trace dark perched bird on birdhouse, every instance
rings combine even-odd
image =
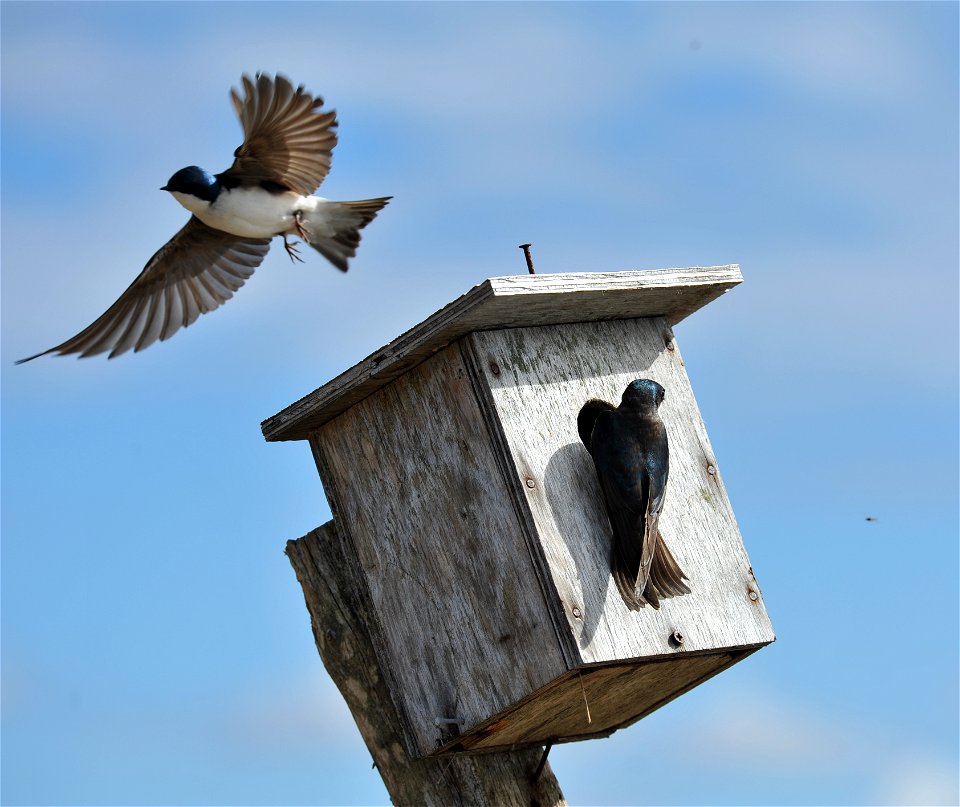
[[[578,414],[578,432],[594,461],[606,503],[613,534],[612,570],[615,582],[628,608],[636,611],[647,603],[659,610],[660,600],[690,592],[690,588],[683,582],[686,578],[660,534],[658,524],[665,498],[669,469],[669,449],[666,429],[657,411],[666,393],[661,385],[649,379],[636,379],[625,389],[619,408],[596,399],[587,402]]]

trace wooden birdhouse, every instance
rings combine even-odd
[[[488,279],[383,348],[262,424],[266,440],[309,440],[336,524],[355,554],[369,595],[379,662],[401,721],[410,756],[481,751],[605,736],[636,721],[775,639],[671,326],[743,281],[738,266],[669,270],[513,276]],[[670,474],[659,529],[688,580],[689,593],[662,601],[660,608],[628,609],[611,576],[611,526],[593,462],[578,434],[577,415],[589,399],[618,403],[626,386],[637,377],[655,380],[666,390],[660,413],[668,434]]]

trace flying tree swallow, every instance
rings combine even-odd
[[[109,359],[132,349],[139,352],[159,339],[163,341],[231,298],[262,262],[274,237],[281,236],[290,259],[302,260],[290,237],[300,237],[344,273],[357,248],[361,231],[393,197],[338,203],[312,195],[327,176],[337,139],[335,111],[322,111],[323,99],[295,86],[285,77],[259,74],[253,79],[242,75],[243,97],[233,88],[230,96],[243,129],[244,141],[235,151],[233,165],[215,176],[194,165],[177,171],[162,188],[193,214],[184,227],[147,262],[146,267],[114,304],[90,326],[62,344],[17,362],[22,363],[50,353],[75,354],[85,357],[109,351]]]
[[[595,399],[588,401],[578,415],[578,431],[594,462],[606,504],[613,535],[612,571],[615,582],[628,608],[638,610],[647,604],[659,610],[660,600],[691,592],[685,582],[686,578],[660,534],[658,524],[664,503],[669,470],[669,449],[666,429],[657,411],[666,392],[661,385],[649,379],[636,379],[625,389],[619,406]]]

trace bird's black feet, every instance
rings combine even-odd
[[[283,235],[284,241],[284,247],[292,262],[304,262],[304,259],[300,255],[296,245],[300,242],[290,242],[287,238],[286,234]],[[298,230],[300,229],[298,225]]]

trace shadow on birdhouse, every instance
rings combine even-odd
[[[410,757],[482,751],[603,736],[629,725],[775,639],[671,328],[674,324],[742,281],[737,266],[642,272],[540,275],[489,279],[373,355],[262,424],[267,440],[309,439],[336,524],[355,557],[368,598],[378,662],[397,710]],[[659,426],[631,441],[631,426],[615,416],[625,391],[638,379]],[[652,470],[635,496],[618,472],[625,451]],[[669,447],[669,462],[649,447],[652,435]]]

